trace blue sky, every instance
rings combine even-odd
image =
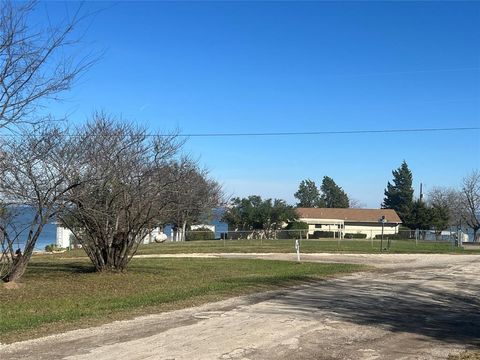
[[[95,110],[99,109],[148,126],[153,131],[179,129],[182,133],[326,131],[462,127],[480,127],[480,2],[190,2],[86,2],[82,11],[96,14],[87,19],[78,30],[84,34],[80,50],[91,49],[105,53],[102,58],[65,97],[62,104],[52,104],[51,111],[58,114],[68,113],[73,122],[83,122]],[[383,191],[394,169],[405,159],[412,170],[416,189],[422,181],[427,191],[434,186],[458,186],[463,176],[480,167],[480,130],[463,132],[328,135],[277,137],[190,138],[184,149],[211,170],[211,175],[223,184],[227,194],[242,196],[253,194],[282,198],[294,203],[293,195],[302,179],[309,178],[319,183],[324,175],[330,176],[354,198],[369,207],[378,207],[383,198]],[[72,12],[78,4],[73,2],[40,3],[35,19],[42,23],[47,12],[52,21]]]

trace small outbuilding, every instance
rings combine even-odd
[[[331,237],[361,237],[370,239],[382,234],[382,226],[384,235],[398,234],[401,220],[395,210],[391,209],[364,209],[342,208],[297,208],[296,210],[300,221],[307,223],[309,227],[308,231],[309,237],[315,236],[315,232],[320,233],[330,233]],[[355,234],[364,234],[359,236]]]

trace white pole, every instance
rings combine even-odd
[[[295,242],[295,247],[297,255],[297,261],[300,262],[300,244],[298,238]]]

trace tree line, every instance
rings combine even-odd
[[[420,198],[414,200],[413,174],[404,160],[399,168],[392,171],[393,179],[387,183],[384,193],[384,199],[380,207],[395,210],[402,221],[402,226],[409,229],[433,230],[438,234],[449,227],[468,228],[473,229],[475,241],[480,227],[480,171],[474,171],[464,178],[460,189],[435,187],[427,194],[426,199]],[[232,230],[255,231],[263,231],[268,234],[275,230],[283,229],[287,223],[289,228],[304,229],[306,224],[297,222],[298,218],[294,206],[281,199],[263,199],[256,194],[245,198],[233,198],[223,218]],[[294,197],[298,200],[295,207],[318,208],[340,208],[359,207],[358,201],[349,198],[346,192],[330,177],[325,175],[319,188],[312,179],[302,180]]]
[[[285,229],[290,230],[303,230],[308,229],[308,225],[298,221],[298,215],[294,206],[288,204],[285,200],[279,199],[263,199],[257,195],[253,195],[243,198],[236,197],[231,200],[223,217],[222,220],[228,224],[230,229],[237,231],[249,231],[256,232],[261,236],[267,238],[277,230]],[[319,189],[314,182],[309,179],[301,181],[298,191],[293,195],[298,199],[297,207],[335,207],[348,208],[350,204],[350,200],[342,188],[337,185],[332,178],[325,176]]]
[[[324,176],[320,188],[317,187],[314,181],[310,179],[302,180],[297,191],[293,196],[298,200],[297,207],[316,208],[350,208],[350,199],[344,190],[339,186],[335,182],[331,177]]]
[[[388,182],[384,193],[385,197],[381,208],[391,208],[397,212],[405,226],[411,229],[433,230],[438,233],[450,227],[464,228],[468,227],[472,229],[475,242],[480,228],[480,172],[476,169],[463,178],[459,189],[448,187],[434,187],[427,193],[426,200],[421,196],[414,200],[413,176],[407,164],[404,160],[399,168],[392,172],[393,178],[392,183]]]

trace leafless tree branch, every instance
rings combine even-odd
[[[97,58],[90,53],[79,59],[76,55],[67,55],[69,48],[78,43],[78,39],[74,39],[74,30],[82,19],[78,10],[71,19],[55,27],[51,26],[41,29],[35,29],[29,25],[29,17],[36,5],[35,1],[24,3],[3,0],[0,4],[0,128],[10,128],[23,124],[36,124],[45,119],[38,116],[38,110],[44,100],[58,99],[61,93],[71,88],[74,82],[83,72],[94,64]]]

